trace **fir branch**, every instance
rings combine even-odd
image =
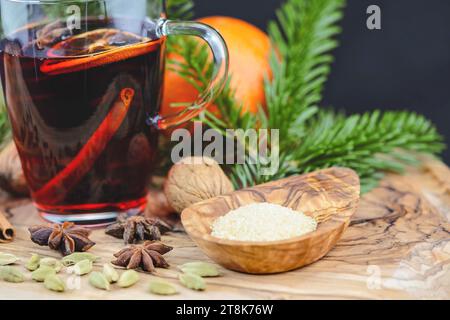
[[[265,182],[294,174],[298,174],[332,166],[346,166],[354,169],[360,174],[363,191],[376,186],[384,171],[402,172],[406,163],[417,163],[417,158],[411,153],[406,153],[400,150],[415,151],[435,154],[440,152],[444,146],[441,138],[432,124],[423,117],[409,112],[388,112],[383,114],[379,111],[348,117],[319,109],[323,88],[330,70],[332,59],[330,51],[338,45],[334,37],[340,32],[338,23],[342,17],[344,0],[288,0],[277,13],[278,21],[270,23],[269,32],[275,49],[271,59],[271,64],[273,75],[271,80],[266,80],[265,86],[268,114],[262,112],[255,116],[242,111],[242,106],[235,99],[229,84],[216,101],[218,113],[206,112],[201,119],[207,125],[226,135],[226,129],[247,129],[259,127],[280,130],[280,169],[271,176],[262,175],[262,166],[246,159],[245,163],[228,168],[230,176],[236,187],[244,187]],[[170,61],[172,68],[200,91],[206,89],[211,71],[206,48],[197,42],[187,38],[180,38],[170,49],[185,60],[181,62]]]
[[[303,173],[333,166],[342,166],[351,168],[357,171],[360,176],[363,191],[367,191],[376,185],[383,172],[388,171],[402,173],[406,164],[418,164],[416,152],[434,154],[440,153],[445,147],[442,137],[438,134],[433,124],[422,116],[409,111],[393,111],[385,112],[375,111],[366,113],[362,115],[353,115],[348,117],[331,112],[323,111],[309,123],[307,133],[298,147],[290,154],[294,160],[297,173]]]
[[[297,142],[304,133],[302,129],[306,121],[312,117],[318,110],[318,104],[322,99],[322,93],[324,84],[330,71],[330,64],[333,59],[329,52],[337,46],[337,41],[333,38],[341,31],[337,24],[343,16],[342,9],[344,4],[344,0],[289,0],[277,12],[278,21],[269,23],[269,32],[276,51],[272,56],[271,61],[273,76],[273,81],[266,81],[266,97],[269,115],[269,128],[279,128],[281,144],[292,146],[292,142]]]
[[[438,154],[445,146],[441,137],[432,124],[422,116],[409,112],[387,112],[383,114],[379,111],[348,117],[319,109],[317,104],[321,101],[323,86],[329,73],[332,57],[328,52],[338,44],[333,38],[340,30],[337,24],[342,16],[343,0],[289,0],[278,12],[279,23],[272,22],[269,28],[273,44],[277,51],[272,56],[271,63],[274,79],[265,82],[269,116],[262,122],[270,128],[280,130],[281,148],[280,170],[272,176],[261,176],[261,165],[248,163],[234,167],[231,171],[231,178],[236,185],[245,187],[290,175],[303,173],[332,166],[345,166],[355,169],[361,177],[362,190],[367,191],[376,186],[385,171],[402,172],[406,164],[417,164],[418,160],[412,151],[434,154]]]

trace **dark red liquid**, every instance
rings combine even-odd
[[[126,210],[145,206],[146,188],[154,165],[157,142],[157,131],[145,123],[147,117],[156,115],[160,105],[162,78],[162,43],[149,41],[121,43],[121,51],[107,50],[76,57],[52,57],[50,47],[57,47],[57,42],[42,50],[36,43],[21,43],[22,39],[34,38],[39,27],[22,30],[15,35],[2,40],[0,57],[2,82],[14,137],[20,156],[24,172],[36,204],[42,211],[59,213],[84,213]],[[99,26],[91,21],[89,27],[96,30]]]

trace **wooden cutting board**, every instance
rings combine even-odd
[[[404,299],[450,299],[450,169],[438,160],[428,159],[421,168],[409,168],[403,176],[391,174],[386,177],[377,189],[364,196],[351,225],[337,245],[325,258],[307,267],[283,274],[258,276],[239,273],[222,269],[223,277],[207,279],[208,289],[204,292],[196,292],[183,288],[176,279],[178,272],[176,266],[192,260],[209,260],[184,233],[174,233],[163,237],[164,242],[176,248],[166,256],[172,267],[167,270],[158,269],[158,274],[176,285],[181,293],[170,298],[181,299]],[[54,293],[46,290],[42,285],[28,280],[22,284],[0,283],[0,299],[164,299],[149,293],[148,284],[154,276],[141,273],[141,282],[132,288],[122,289],[115,287],[109,292],[93,289],[87,282],[87,277],[78,278],[62,270],[62,275],[73,288],[64,293]],[[0,251],[12,253],[26,261],[33,252],[45,256],[59,257],[57,253],[36,245],[29,240],[27,226],[41,222],[29,200],[16,201],[6,200],[2,203],[11,206],[10,219],[17,229],[17,236],[14,242],[0,245]],[[96,230],[91,238],[98,243],[91,252],[102,257],[102,263],[110,261],[113,253],[122,247],[121,241],[105,235],[103,230]]]

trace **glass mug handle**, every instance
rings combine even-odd
[[[197,116],[211,103],[216,99],[222,90],[227,80],[229,61],[227,45],[221,35],[213,28],[205,24],[197,22],[174,21],[162,19],[158,23],[156,31],[156,36],[160,38],[165,36],[176,35],[188,35],[200,37],[208,44],[212,52],[214,60],[214,67],[211,82],[204,92],[200,94],[196,101],[189,107],[185,108],[182,112],[165,116],[158,115],[148,119],[148,123],[155,126],[160,129],[165,129],[176,126],[188,121]]]

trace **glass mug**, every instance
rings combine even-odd
[[[0,74],[14,139],[35,206],[43,218],[52,222],[70,221],[81,224],[94,225],[110,223],[121,213],[136,214],[145,209],[148,182],[155,167],[158,131],[186,122],[199,114],[221,91],[226,80],[228,69],[228,54],[226,45],[219,33],[207,25],[195,22],[182,22],[166,20],[164,11],[165,3],[161,0],[11,0],[0,0],[1,12]],[[163,81],[165,40],[168,35],[193,35],[201,38],[209,44],[214,56],[214,71],[210,86],[191,107],[178,114],[163,116],[159,114]]]

